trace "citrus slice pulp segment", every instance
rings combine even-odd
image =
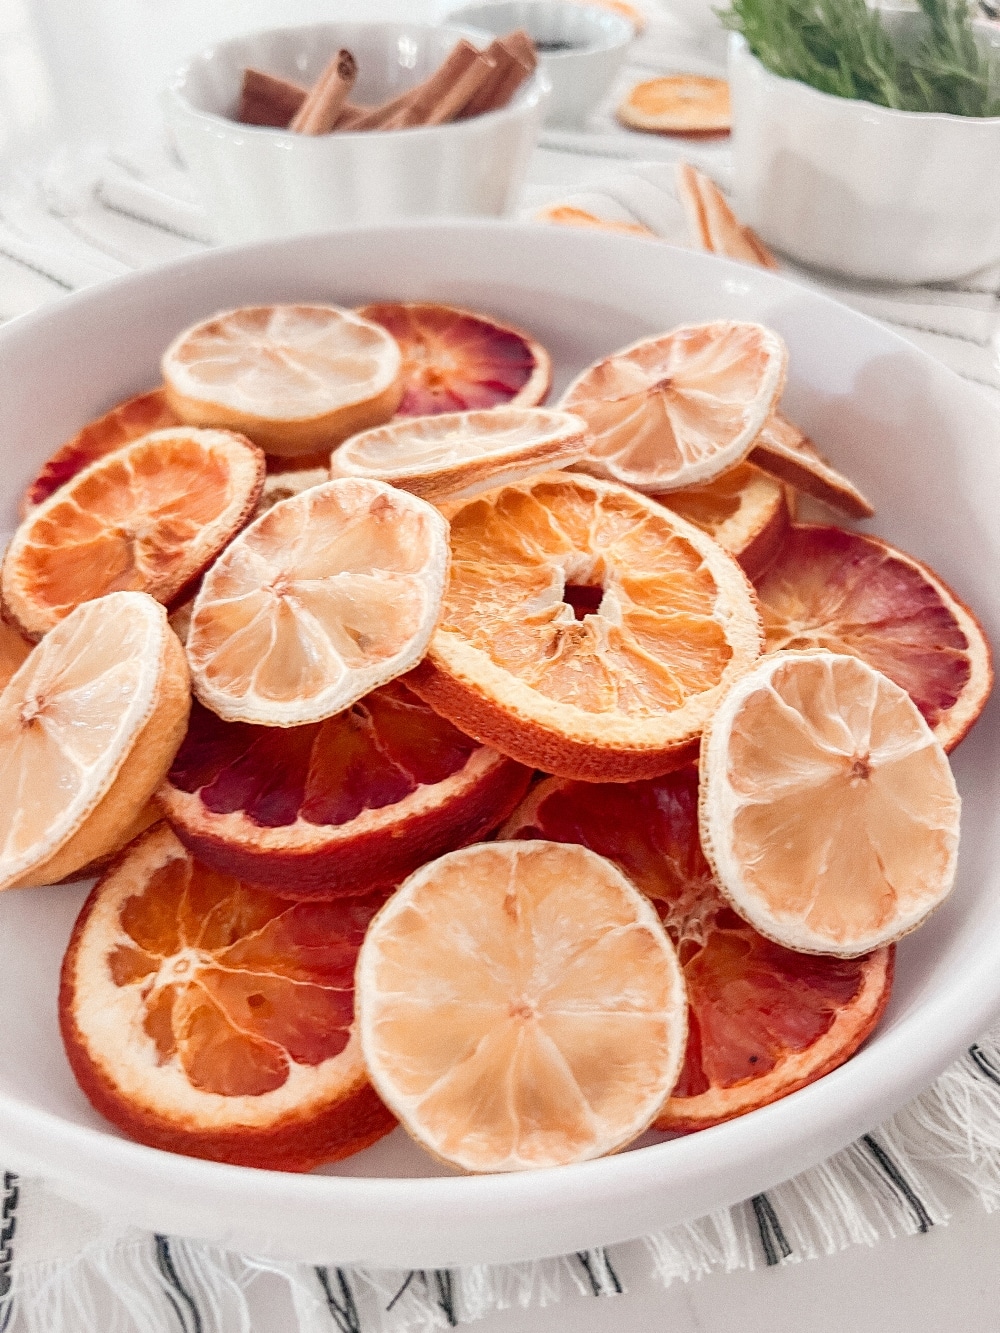
[[[722,889],[738,913],[769,938],[803,952],[856,956],[890,942],[920,925],[948,894],[954,883],[959,835],[960,801],[946,754],[908,695],[888,678],[853,656],[819,652],[770,654],[733,685],[719,705],[702,739],[701,841]]]
[[[557,472],[450,507],[452,570],[440,621],[428,655],[408,679],[411,688],[465,732],[521,762],[557,774],[594,780],[628,780],[667,771],[692,758],[692,748],[725,683],[746,668],[760,652],[761,632],[750,585],[733,559],[697,528],[647,498],[615,484]]]
[[[497,407],[487,410],[439,414],[431,417],[403,418],[352,437],[335,451],[331,460],[331,476],[372,476],[434,502],[468,497],[495,486],[515,482],[535,473],[560,468],[579,458],[585,450],[585,423],[572,413],[531,407]]]
[[[874,506],[848,478],[835,469],[801,430],[776,411],[766,422],[751,451],[750,459],[758,467],[852,519],[867,519],[875,514]]]
[[[811,1082],[849,1058],[870,1033],[888,1000],[893,972],[894,945],[858,959],[847,960],[796,953],[766,939],[735,914],[719,892],[698,840],[698,770],[691,765],[661,778],[627,784],[601,784],[548,779],[536,785],[499,832],[499,837],[578,843],[612,860],[653,903],[679,955],[689,1001],[689,1026],[685,1060],[678,1081],[655,1122],[656,1128],[675,1131],[705,1128],[774,1101]]]
[[[28,515],[14,534],[0,570],[0,585],[5,611],[28,635],[38,638],[82,602],[116,591],[143,591],[165,604],[180,598],[251,515],[259,498],[264,478],[263,454],[245,438],[227,431],[205,431],[182,427],[150,433],[86,467]]]
[[[739,463],[750,451],[784,386],[788,352],[778,334],[755,323],[719,320],[706,324],[684,326],[633,344],[587,368],[567,387],[559,406],[583,417],[590,431],[589,451],[576,467],[649,493],[670,491],[710,480]]]
[[[402,416],[422,416],[506,405],[533,406],[543,401],[551,385],[551,359],[546,349],[529,334],[484,314],[439,304],[380,302],[360,307],[358,314],[387,329],[401,349],[405,390],[396,412]]]
[[[548,842],[485,843],[448,854],[416,871],[373,921],[359,955],[357,974],[358,1032],[372,1082],[405,1127],[433,1155],[471,1172],[506,1171],[586,1160],[622,1148],[649,1125],[675,1081],[683,1053],[687,1011],[683,983],[673,948],[650,905],[612,864],[585,849]]]
[[[0,888],[57,881],[116,849],[164,776],[185,731],[190,702],[188,675],[181,647],[167,625],[165,610],[145,594],[122,592],[84,604],[54,628],[27,658],[0,695]]]
[[[383,328],[340,307],[302,304],[247,307],[220,313],[181,332],[164,353],[162,367],[168,400],[181,419],[193,425],[224,427],[242,431],[271,454],[296,455],[331,447],[351,434],[391,418],[402,393],[400,350]]]
[[[952,750],[977,719],[989,696],[993,679],[990,645],[974,616],[927,566],[876,537],[834,527],[802,525],[790,528],[776,559],[757,582],[768,650],[821,648],[857,656],[906,690],[946,750]]]
[[[168,1151],[269,1169],[301,1170],[354,1153],[390,1131],[395,1122],[369,1086],[353,1029],[353,976],[357,952],[369,920],[386,899],[388,889],[336,903],[297,903],[199,865],[162,822],[138,840],[96,885],[77,919],[63,964],[59,1008],[64,1045],[76,1079],[96,1109],[130,1137]]]
[[[157,797],[182,842],[205,864],[298,897],[367,893],[373,884],[398,881],[432,857],[483,836],[502,821],[523,795],[532,774],[526,769],[467,738],[398,682],[390,683],[329,720],[302,728],[278,729],[224,722],[196,703],[186,738]]]
[[[711,135],[728,133],[731,126],[731,112],[729,86],[726,80],[692,74],[675,74],[643,81],[635,85],[618,106],[617,116],[628,128],[672,134]]]
[[[279,502],[240,533],[207,573],[195,602],[186,646],[196,694],[206,706],[227,720],[288,727],[323,721],[414,665],[424,653],[438,617],[449,561],[446,520],[425,501],[378,481],[353,478],[331,481]]]

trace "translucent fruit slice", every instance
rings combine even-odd
[[[585,369],[567,389],[559,406],[583,417],[592,435],[587,455],[576,467],[649,493],[665,492],[710,480],[744,460],[783,390],[788,353],[779,335],[758,324],[719,320],[708,324],[683,326],[633,344]]]
[[[498,407],[492,409],[416,418],[403,418],[352,437],[335,451],[331,460],[331,476],[371,476],[432,501],[466,498],[498,485],[514,482],[539,472],[564,467],[584,454],[586,426],[582,419],[568,412],[540,408]]]
[[[543,401],[551,384],[551,359],[546,349],[529,334],[482,313],[431,303],[405,303],[383,302],[360,307],[359,314],[385,328],[401,347],[405,390],[397,411],[401,416],[420,416],[493,407],[500,405],[533,406]]]
[[[768,650],[821,648],[857,656],[906,690],[946,750],[953,749],[976,721],[989,696],[994,681],[989,643],[971,612],[927,566],[871,535],[824,526],[792,526],[775,560],[757,582]]]
[[[263,453],[243,437],[227,431],[207,431],[177,427],[146,435],[85,468],[29,514],[17,530],[4,557],[0,580],[4,611],[29,637],[41,637],[79,604],[114,591],[144,591],[166,605],[184,594],[255,510],[264,478]]]
[[[833,468],[808,437],[779,413],[775,412],[766,422],[754,444],[750,457],[756,466],[852,519],[871,518],[875,512],[875,508],[850,480]]]
[[[494,1172],[551,1166],[586,1160],[621,1149],[648,1127],[673,1085],[683,1057],[687,1008],[677,956],[650,904],[610,862],[583,848],[548,842],[502,842],[466,848],[433,861],[410,877],[372,923],[359,955],[356,985],[359,1036],[372,1083],[412,1136],[438,1158],[471,1172]]]
[[[894,945],[888,945],[858,959],[837,959],[793,952],[765,938],[735,914],[719,892],[700,845],[698,829],[698,774],[693,764],[661,778],[628,784],[598,784],[549,779],[536,785],[500,831],[500,838],[537,838],[581,844],[613,861],[652,902],[678,952],[690,1003],[686,1057],[678,1080],[654,1125],[660,1130],[689,1131],[720,1123],[778,1099],[814,1081],[849,1058],[874,1028],[887,1002],[893,977]]]
[[[403,393],[400,348],[383,328],[347,310],[331,306],[298,304],[254,306],[223,312],[186,329],[170,344],[161,361],[169,404],[186,423],[199,426],[218,426],[243,432],[272,455],[298,455],[331,448],[351,434],[391,418]]]
[[[132,1139],[168,1151],[259,1168],[303,1171],[361,1150],[391,1130],[395,1122],[369,1085],[353,1028],[353,976],[357,952],[369,920],[385,900],[387,889],[338,902],[296,902],[200,866],[162,822],[133,844],[91,892],[76,922],[62,967],[58,1014],[66,1053],[79,1085],[97,1110]]]
[[[618,119],[629,128],[660,133],[694,135],[714,135],[728,133],[731,127],[731,114],[729,85],[725,80],[691,74],[679,74],[656,77],[636,84],[617,107]]]
[[[158,794],[161,806],[185,845],[206,865],[299,896],[366,893],[373,883],[396,882],[432,857],[479,838],[498,825],[525,793],[532,772],[461,734],[402,685],[393,681],[327,721],[302,728],[280,729],[225,722],[196,703],[186,737]]]
[[[0,888],[59,881],[116,850],[143,815],[144,807],[165,775],[184,734],[190,705],[188,674],[181,645],[168,627],[165,609],[144,593],[120,592],[84,604],[58,624],[31,653],[0,696]]]
[[[195,602],[186,645],[195,691],[202,703],[225,719],[287,728],[321,721],[347,708],[370,691],[408,670],[423,656],[438,618],[449,562],[447,522],[430,503],[376,480],[343,479],[311,488],[276,504],[238,535],[205,576]]]
[[[569,473],[554,473],[450,507],[452,568],[440,622],[427,656],[407,680],[412,688],[465,733],[528,765],[550,773],[596,781],[655,776],[691,760],[702,727],[726,685],[757,658],[762,634],[750,585],[736,562],[704,533],[659,504],[624,487]]]
[[[856,657],[818,651],[769,654],[732,686],[712,718],[702,740],[700,829],[702,843],[719,885],[738,913],[770,939],[800,951],[854,957],[890,942],[919,926],[950,892],[955,878],[961,805],[946,753],[905,691]]]

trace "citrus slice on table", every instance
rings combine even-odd
[[[728,133],[731,127],[730,85],[722,79],[691,74],[661,75],[636,84],[619,104],[617,110],[618,119],[629,128],[643,131],[683,135],[716,135]]]
[[[706,1128],[769,1103],[817,1079],[849,1058],[872,1031],[888,1000],[893,976],[894,946],[888,945],[856,960],[800,954],[769,941],[736,915],[720,894],[701,848],[698,827],[698,773],[693,764],[661,778],[627,784],[600,784],[548,779],[536,785],[500,831],[498,837],[578,843],[612,860],[652,902],[678,952],[690,1005],[686,1056],[678,1081],[654,1124],[659,1130],[684,1131]]]
[[[628,2],[628,0],[580,0],[584,3],[592,4],[615,13],[631,22],[637,35],[641,35],[646,29],[648,25],[648,19],[644,12],[637,6]]]
[[[352,478],[328,482],[277,503],[240,533],[207,573],[195,601],[186,645],[195,692],[203,704],[224,719],[291,728],[326,719],[415,665],[424,654],[437,620],[449,565],[447,522],[430,503],[378,481]]]
[[[479,845],[448,854],[414,873],[373,921],[359,955],[356,980],[358,1032],[372,1083],[411,1135],[436,1157],[471,1172],[496,1172],[567,1164],[615,1152],[647,1129],[673,1085],[683,1057],[687,1005],[676,955],[651,905],[614,865],[584,848],[549,842],[505,842]]]
[[[62,967],[58,1012],[65,1049],[77,1082],[97,1110],[132,1139],[168,1151],[266,1169],[302,1171],[360,1150],[390,1131],[396,1123],[369,1085],[353,1028],[353,976],[357,952],[369,920],[386,899],[387,889],[338,902],[295,902],[200,866],[162,822],[133,844],[91,892],[75,924]]]
[[[656,232],[640,223],[603,218],[589,211],[573,205],[550,205],[538,211],[535,215],[536,220],[555,224],[586,227],[609,231],[657,238]]]
[[[168,401],[183,421],[193,425],[222,427],[243,432],[272,455],[297,455],[332,447],[351,434],[389,419],[398,406],[402,392],[400,348],[381,326],[335,306],[297,304],[255,306],[222,312],[183,331],[168,347],[161,360]]]
[[[755,465],[850,518],[863,519],[873,517],[875,508],[850,480],[834,468],[804,433],[776,411],[766,422],[754,444],[750,457]]]
[[[497,485],[518,481],[535,473],[563,467],[581,456],[586,448],[586,428],[582,419],[568,412],[540,408],[498,407],[492,409],[414,418],[403,418],[352,437],[335,451],[331,460],[331,476],[370,476],[435,502],[469,497]]]
[[[648,498],[617,485],[565,472],[502,488],[450,508],[452,571],[439,625],[426,656],[406,682],[464,732],[523,763],[556,774],[598,781],[654,776],[690,760],[701,730],[727,683],[756,660],[762,640],[751,586],[737,563],[706,534]]]
[[[119,847],[167,771],[185,731],[190,704],[188,673],[181,645],[168,627],[165,609],[144,593],[121,592],[84,604],[58,624],[33,651],[0,695],[0,888],[58,881]]]
[[[0,571],[0,589],[5,614],[29,636],[39,638],[80,603],[119,590],[144,591],[165,604],[181,598],[254,511],[265,479],[262,452],[243,437],[227,431],[207,431],[178,427],[146,435],[85,468],[25,518],[11,540]]]
[[[400,416],[420,416],[493,407],[500,405],[535,406],[545,398],[551,383],[551,359],[546,349],[529,334],[485,314],[439,304],[380,302],[360,307],[359,314],[385,328],[401,348],[405,389],[397,410]]]
[[[757,583],[768,650],[822,648],[857,656],[906,690],[946,750],[954,748],[977,719],[989,696],[993,680],[990,646],[974,615],[926,565],[873,536],[826,526],[794,526],[788,532],[776,558]]]
[[[675,188],[686,217],[691,238],[699,248],[758,266],[777,269],[777,261],[753,230],[739,222],[719,188],[707,175],[686,162],[678,162],[675,172]]]
[[[670,332],[643,339],[586,368],[568,387],[559,406],[583,417],[592,435],[587,454],[576,467],[649,493],[658,493],[708,481],[739,463],[750,451],[784,386],[788,353],[779,335],[757,323],[717,321],[708,324],[680,326]]]
[[[522,797],[530,779],[530,771],[465,737],[397,681],[386,685],[325,722],[301,728],[280,729],[225,722],[195,703],[186,736],[157,799],[181,840],[205,864],[298,897],[367,892],[372,884],[399,880],[430,858],[479,838],[498,825]]]
[[[955,879],[961,803],[944,750],[905,691],[856,657],[820,651],[769,654],[732,686],[706,728],[701,753],[700,827],[702,844],[721,888],[738,913],[766,936],[792,949],[851,957],[874,950],[916,928],[948,895]]]

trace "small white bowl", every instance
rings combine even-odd
[[[524,29],[537,45],[540,65],[551,81],[552,93],[545,119],[552,124],[579,125],[606,93],[624,62],[636,29],[627,19],[611,11],[570,0],[503,0],[466,6],[451,12],[448,21],[462,23],[500,37],[516,29]]]
[[[742,220],[758,232],[765,242],[803,264],[860,279],[907,284],[952,281],[1000,259],[1000,119],[899,111],[823,93],[803,83],[775,76],[752,55],[742,37],[734,35],[730,47],[729,70],[733,114],[732,147],[735,202]]]
[[[197,55],[174,76],[165,93],[165,115],[180,154],[194,177],[219,240],[234,242],[292,235],[333,227],[442,216],[499,216],[512,210],[525,176],[550,91],[546,75],[539,70],[519,89],[506,107],[480,116],[435,127],[307,135],[235,122],[243,72],[248,65],[310,86],[339,47],[347,47],[357,59],[358,77],[351,98],[362,104],[378,104],[420,82],[439,66],[461,36],[485,46],[485,36],[456,26],[342,22],[269,30],[225,41]]]

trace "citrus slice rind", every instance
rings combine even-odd
[[[363,932],[386,892],[338,903],[293,903],[263,889],[205,869],[196,863],[162,822],[133,844],[96,885],[77,919],[62,967],[58,1015],[67,1056],[79,1084],[97,1110],[133,1139],[169,1151],[267,1169],[304,1170],[359,1150],[389,1132],[395,1122],[369,1085],[353,1028],[353,967]]]
[[[85,467],[27,515],[14,534],[0,568],[0,590],[5,614],[30,637],[39,638],[82,602],[117,591],[143,591],[165,604],[185,598],[186,592],[255,510],[264,480],[263,453],[242,436],[226,431],[173,427],[145,435]]]
[[[356,979],[358,1034],[374,1087],[411,1135],[434,1156],[469,1172],[500,1172],[567,1164],[618,1151],[647,1129],[673,1085],[683,1055],[687,1005],[677,957],[650,904],[611,863],[581,847],[539,841],[483,844],[451,853],[415,872],[373,920],[359,955]]]
[[[849,518],[860,520],[872,517],[875,512],[874,506],[850,480],[832,466],[806,435],[776,410],[765,424],[755,442],[750,455],[751,463]]]
[[[794,950],[854,957],[891,942],[919,926],[950,892],[955,880],[961,801],[943,748],[905,691],[856,657],[818,651],[769,654],[734,684],[719,705],[703,735],[701,753],[700,829],[703,847],[721,889],[738,913],[762,934]]]
[[[321,721],[350,706],[367,693],[413,667],[424,654],[435,627],[448,574],[448,524],[438,510],[424,500],[375,480],[351,478],[328,482],[277,503],[241,532],[207,573],[195,601],[186,645],[195,693],[204,705],[226,720],[287,727]]]
[[[514,483],[536,473],[562,467],[580,458],[586,448],[586,423],[571,413],[540,408],[497,407],[485,410],[400,419],[350,438],[334,452],[331,461],[331,477],[364,476],[376,478],[434,502],[467,498],[496,486]]]
[[[0,620],[0,691],[6,686],[23,663],[34,646],[31,642],[5,621]]]
[[[788,351],[779,335],[759,324],[734,321],[716,321],[704,324],[680,326],[667,333],[643,339],[586,368],[567,388],[558,406],[584,417],[590,434],[588,452],[575,468],[654,494],[709,481],[745,459],[784,388]]]
[[[689,135],[714,135],[728,133],[731,127],[730,87],[725,80],[692,74],[677,74],[656,77],[636,84],[617,107],[617,118],[629,128],[650,132]]]

